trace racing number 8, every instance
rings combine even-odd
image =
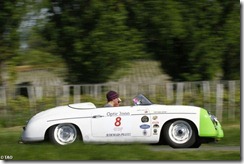
[[[115,126],[120,126],[121,124],[121,117],[117,117],[115,121]]]

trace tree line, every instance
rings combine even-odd
[[[1,85],[4,81],[4,69],[7,64],[9,69],[13,65],[21,65],[30,64],[36,66],[42,66],[54,69],[61,67],[67,68],[67,81],[70,83],[99,83],[108,81],[111,76],[121,67],[126,67],[130,61],[142,59],[151,59],[160,61],[162,70],[170,76],[172,81],[194,81],[219,79],[228,80],[240,80],[240,1],[218,0],[170,0],[166,1],[162,0],[147,0],[143,1],[137,0],[71,0],[67,1],[51,0],[34,1],[26,0],[13,0],[11,1],[0,1],[0,54],[1,78]],[[23,18],[30,13],[37,16],[30,18],[36,21],[29,30],[24,32],[18,29],[23,22]],[[24,39],[27,45],[24,49],[20,46]],[[43,9],[47,9],[46,10],[44,19],[39,16],[44,16]]]

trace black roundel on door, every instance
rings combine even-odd
[[[149,120],[148,116],[143,116],[141,119],[142,122],[145,123],[143,122],[148,122]]]

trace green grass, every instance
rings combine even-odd
[[[99,160],[110,161],[160,161],[165,161],[163,160],[172,161],[184,160],[189,161],[193,160],[206,161],[218,161],[222,160],[235,161],[241,161],[240,151],[226,150],[221,151],[211,150],[191,149],[193,150],[185,149],[187,150],[178,149],[180,150],[175,149],[154,151],[153,152],[152,148],[163,147],[169,147],[167,146],[157,146],[142,144],[126,144],[122,145],[116,144],[85,144],[79,141],[70,145],[64,146],[54,145],[49,142],[44,142],[28,144],[19,144],[18,141],[20,137],[22,131],[21,127],[14,127],[10,128],[0,128],[0,156],[6,155],[14,158],[11,160],[22,160],[26,161],[28,160],[37,161],[48,160],[87,161],[95,161]],[[223,140],[216,144],[209,144],[210,147],[225,146],[240,146],[240,127],[239,123],[234,125],[227,125],[223,126],[225,136]]]

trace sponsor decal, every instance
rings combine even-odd
[[[154,121],[155,120],[159,117],[157,116],[154,116],[152,117]]]
[[[147,111],[147,108],[142,109],[144,108],[139,108],[141,109],[137,109],[137,111]]]
[[[148,113],[148,109],[137,109],[137,111],[143,111],[144,113]]]
[[[152,124],[159,124],[159,121],[152,121]]]
[[[157,135],[158,133],[157,134],[157,129],[154,129],[153,131],[153,135]]]
[[[127,136],[131,136],[131,133],[108,133],[107,132],[106,137],[120,137]]]
[[[146,129],[150,128],[150,125],[146,124],[143,124],[141,125],[140,126],[141,129]]]
[[[130,112],[107,112],[107,114],[106,115],[110,117],[117,116],[129,116],[130,114]]]
[[[142,122],[145,123],[143,122],[148,122],[149,121],[149,117],[147,116],[143,116],[141,119]]]
[[[159,128],[159,125],[158,124],[154,124],[153,127],[154,128]]]
[[[111,116],[110,117],[114,116],[118,116],[118,112],[107,112],[107,116]]]
[[[165,111],[154,111],[154,113],[162,114],[167,112]]]
[[[122,116],[126,116],[130,115],[130,112],[119,112],[119,115]]]
[[[112,130],[116,131],[120,131],[120,133],[123,129],[123,127],[114,127],[114,129]]]

